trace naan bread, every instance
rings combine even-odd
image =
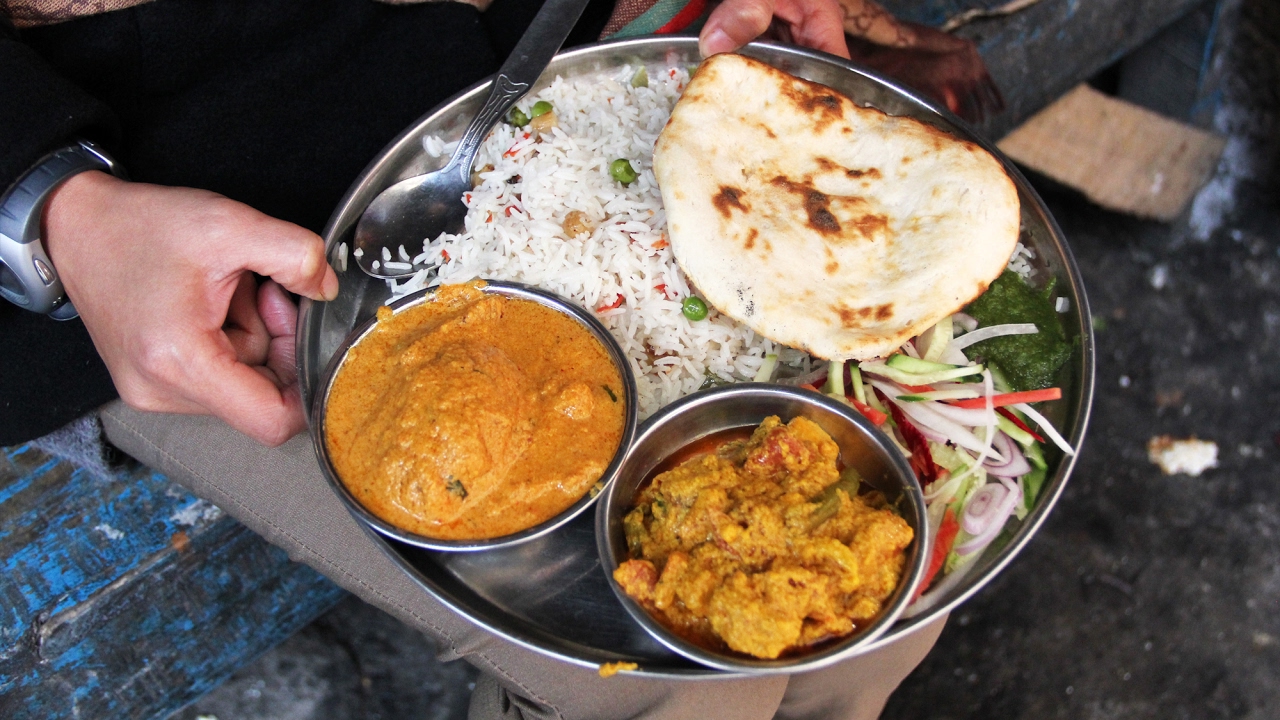
[[[914,120],[860,107],[828,87],[799,79],[753,59],[725,53],[704,61],[685,91],[655,147],[654,168],[666,209],[672,248],[677,262],[710,304],[771,340],[830,359],[883,357],[982,293],[1003,270],[1017,243],[1020,220],[1018,192],[998,161],[984,149]]]

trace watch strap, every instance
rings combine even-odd
[[[78,314],[68,298],[55,268],[45,250],[41,236],[43,207],[50,194],[70,177],[87,170],[99,170],[122,176],[119,166],[93,143],[81,140],[77,144],[62,148],[47,155],[18,180],[0,200],[0,297],[26,309],[62,320],[74,319]]]

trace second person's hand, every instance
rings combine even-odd
[[[724,0],[710,15],[699,36],[699,47],[704,58],[717,53],[734,51],[762,35],[770,26],[775,17],[787,25],[793,42],[845,58],[850,58],[844,34],[845,11],[838,0]]]

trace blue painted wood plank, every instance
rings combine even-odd
[[[210,689],[336,603],[346,593],[315,571],[296,563],[208,503],[199,500],[157,473],[134,466],[107,483],[25,446],[5,450],[0,461],[0,718],[104,717],[163,718]]]

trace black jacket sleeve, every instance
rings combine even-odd
[[[55,72],[35,52],[20,41],[17,32],[6,18],[0,15],[0,77],[5,78],[0,84],[0,137],[5,138],[0,155],[0,187],[7,188],[45,153],[67,144],[73,137],[83,136],[103,142],[110,147],[118,137],[117,124],[107,106]]]
[[[278,218],[319,232],[342,195],[371,159],[406,126],[448,97],[495,71],[540,5],[542,0],[496,0],[484,14],[461,2],[433,2],[398,5],[364,0],[163,0],[15,33],[11,25],[0,26],[0,188],[6,187],[41,155],[80,134],[100,142],[122,162],[132,180],[212,190]],[[115,396],[111,382],[81,322],[57,323],[0,301],[0,446],[40,436]],[[594,41],[612,9],[613,0],[593,0],[568,43]]]
[[[114,386],[81,321],[58,322],[0,301],[0,446],[11,445],[37,437],[115,397]],[[117,125],[108,107],[52,70],[35,52],[21,42],[9,21],[0,16],[0,125],[0,187],[6,190],[45,153],[69,143],[76,136],[90,137],[110,147],[118,137]]]

